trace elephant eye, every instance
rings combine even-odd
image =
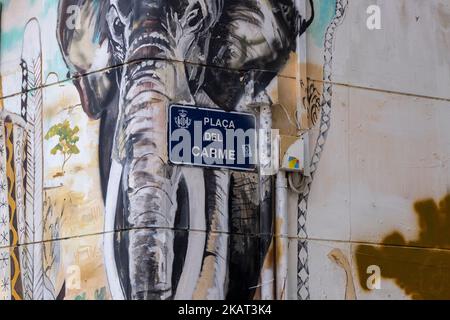
[[[116,8],[112,5],[109,10],[107,14],[107,20],[111,36],[111,40],[117,45],[123,47],[124,45],[124,35],[126,26],[125,25],[122,21],[120,17],[119,13]]]
[[[119,18],[120,17],[116,17],[113,23],[113,25],[114,31],[116,35],[122,35],[124,31],[124,25]]]

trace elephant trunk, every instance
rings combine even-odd
[[[129,234],[129,274],[132,299],[166,299],[172,297],[172,283],[171,279],[173,258],[173,236],[174,216],[172,208],[171,185],[170,180],[171,170],[166,161],[166,122],[166,112],[168,104],[181,92],[188,92],[186,83],[181,84],[177,79],[185,79],[183,64],[167,61],[160,59],[144,60],[124,66],[121,84],[119,116],[115,137],[114,155],[122,164],[124,169],[122,179],[124,194],[124,206],[129,225],[132,230]],[[145,29],[130,40],[130,46],[127,55],[129,60],[141,59],[145,57],[164,57],[169,44],[164,41],[164,34]]]

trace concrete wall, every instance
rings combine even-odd
[[[232,298],[269,299],[407,299],[450,298],[449,260],[450,156],[450,97],[446,90],[450,84],[450,2],[446,0],[370,0],[248,1],[248,5],[233,1],[182,1],[176,6],[157,5],[144,20],[143,1],[112,1],[119,10],[110,12],[109,1],[47,0],[3,0],[1,18],[0,180],[0,299],[221,299]],[[171,165],[167,160],[167,108],[172,102],[255,114],[259,122],[292,138],[306,132],[309,154],[297,156],[308,169],[305,177],[286,172],[266,174],[261,168],[252,173]],[[369,30],[367,8],[375,4],[381,9],[381,30]],[[126,76],[138,73],[138,65],[156,80],[129,80]],[[144,98],[139,103],[125,97],[132,89]],[[267,108],[261,114],[248,106],[266,102]],[[147,50],[132,50],[134,39]],[[129,109],[144,110],[141,118]]]

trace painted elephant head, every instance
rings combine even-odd
[[[173,280],[161,275],[162,267],[170,274],[175,256],[173,246],[174,236],[151,228],[174,228],[181,205],[175,206],[177,190],[183,188],[183,179],[174,179],[177,169],[166,163],[166,109],[173,102],[217,107],[227,110],[235,109],[244,94],[247,70],[254,70],[252,78],[256,91],[262,91],[285,63],[295,46],[297,37],[305,31],[313,19],[313,1],[309,0],[310,18],[303,19],[292,0],[60,0],[57,35],[62,53],[79,92],[84,110],[90,117],[102,119],[100,138],[100,152],[102,183],[105,196],[110,176],[111,160],[122,166],[118,216],[123,215],[126,221],[124,226],[132,229],[125,250],[129,263],[124,267],[131,287],[127,296],[138,299],[161,298],[175,298]],[[253,175],[204,170],[205,187],[209,188],[205,211],[208,231],[222,221],[223,226],[233,232],[233,221],[242,218],[238,225],[245,225],[243,215],[266,215],[266,228],[271,228],[270,208],[264,213],[260,205],[251,201],[257,188],[247,187],[256,181]],[[229,253],[236,267],[251,273],[240,286],[229,282],[230,291],[247,290],[241,296],[250,297],[257,282],[262,261],[250,266],[245,260],[251,260],[248,256],[250,250],[267,252],[267,241],[262,245],[242,244],[241,252]],[[66,22],[78,13],[79,26],[74,28]],[[222,198],[230,198],[230,204],[220,204]],[[248,224],[244,231],[258,231]],[[115,66],[105,72],[93,72]],[[224,189],[232,189],[221,196]]]

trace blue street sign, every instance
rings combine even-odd
[[[253,114],[233,112],[227,112],[217,109],[208,109],[191,106],[171,105],[169,109],[169,159],[171,163],[214,168],[226,168],[240,170],[252,171],[256,169],[257,153],[256,119]]]

